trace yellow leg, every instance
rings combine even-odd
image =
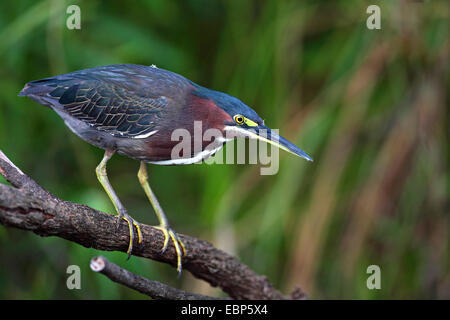
[[[129,226],[130,240],[127,252],[129,258],[132,252],[133,244],[135,237],[133,226],[136,228],[138,236],[138,243],[141,244],[142,242],[142,233],[139,224],[129,215],[117,196],[110,183],[107,175],[106,166],[107,162],[113,155],[115,151],[113,150],[106,150],[104,156],[102,160],[96,169],[97,178],[102,185],[112,202],[118,214],[118,226],[121,219],[125,220]]]
[[[186,250],[184,245],[177,235],[170,227],[167,219],[159,203],[148,182],[148,175],[146,165],[145,163],[141,161],[140,166],[138,173],[138,178],[142,187],[144,190],[158,218],[160,225],[156,227],[163,232],[164,236],[164,244],[162,249],[162,253],[167,249],[169,238],[171,239],[176,251],[177,255],[177,271],[181,274],[182,266],[182,255],[186,255]]]

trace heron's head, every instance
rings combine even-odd
[[[237,137],[247,137],[247,138],[260,140],[266,142],[286,151],[309,161],[313,161],[311,157],[307,155],[304,151],[266,126],[260,116],[252,109],[238,99],[227,94],[209,89],[200,90],[200,94],[205,98],[213,100],[216,106],[223,110],[225,115],[223,118],[223,131],[231,133]]]

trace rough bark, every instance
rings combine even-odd
[[[13,185],[11,186],[0,184],[0,223],[5,226],[31,231],[41,236],[57,236],[84,246],[106,251],[119,251],[126,252],[129,239],[128,228],[124,220],[116,230],[116,217],[86,206],[63,200],[57,198],[41,187],[12,163],[0,149],[0,174]],[[306,295],[298,288],[289,296],[284,296],[271,285],[266,277],[257,274],[247,266],[234,257],[216,248],[208,242],[186,235],[179,235],[187,249],[187,253],[183,260],[183,270],[192,273],[195,277],[205,280],[213,286],[218,286],[233,299],[303,299]],[[143,235],[143,243],[139,248],[136,244],[133,255],[167,263],[176,267],[176,254],[173,246],[169,246],[165,253],[161,254],[164,239],[161,231],[149,225],[141,224]]]

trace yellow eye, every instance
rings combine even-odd
[[[234,121],[238,124],[243,124],[245,120],[245,118],[241,115],[235,115],[234,117]]]

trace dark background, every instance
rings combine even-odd
[[[257,111],[269,125],[297,144],[316,160],[310,163],[283,152],[280,156],[280,170],[276,176],[260,176],[260,165],[197,165],[178,167],[149,166],[150,181],[175,230],[210,241],[220,248],[235,254],[257,272],[264,274],[286,294],[298,284],[313,298],[399,299],[404,298],[450,298],[449,233],[448,107],[449,1],[166,1],[1,1],[0,7],[0,148],[22,169],[56,196],[113,213],[113,207],[96,179],[94,170],[104,152],[87,144],[70,132],[56,113],[16,94],[28,81],[95,66],[117,63],[153,64],[178,73],[202,85],[236,96]],[[89,270],[89,261],[97,252],[58,238],[41,238],[34,234],[0,226],[0,299],[67,299],[146,298]],[[113,185],[132,216],[143,223],[156,224],[156,219],[136,178],[139,163],[117,155],[109,164],[109,174]],[[185,272],[178,280],[175,270],[169,266],[135,257],[126,263],[124,253],[103,253],[119,265],[142,275],[189,291],[220,296],[221,292]],[[82,290],[66,289],[66,269],[71,263],[81,266]],[[81,30],[67,30],[66,9],[70,3],[81,7]],[[381,7],[381,30],[368,30],[366,9],[372,3]],[[367,267],[373,263],[381,268],[381,290],[367,290]]]

